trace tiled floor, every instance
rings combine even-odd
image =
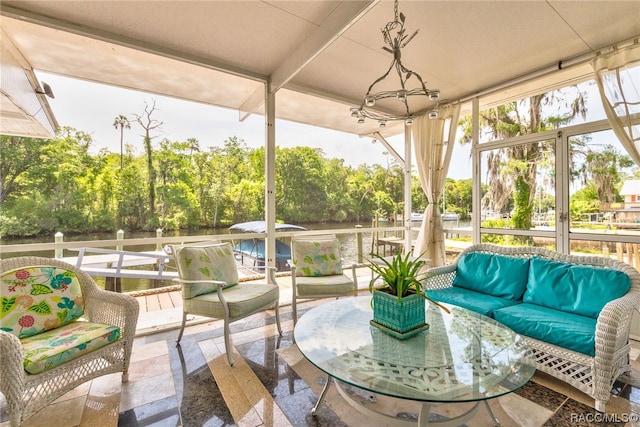
[[[227,365],[220,321],[201,323],[188,328],[180,346],[175,345],[176,330],[169,330],[136,338],[129,382],[121,385],[119,375],[111,375],[86,384],[71,392],[28,420],[25,426],[181,426],[290,426],[384,425],[367,419],[349,407],[332,387],[316,418],[309,415],[325,380],[321,372],[304,360],[292,342],[292,325],[290,307],[283,307],[284,337],[277,337],[271,312],[254,316],[232,326],[236,364],[231,368]],[[494,413],[504,426],[640,425],[640,421],[625,423],[625,417],[631,418],[640,413],[640,388],[620,382],[613,390],[614,396],[607,406],[613,422],[597,423],[588,397],[544,375],[536,375],[535,379],[517,393],[499,398],[490,403]],[[415,418],[416,406],[408,402],[396,402],[356,390],[348,390],[370,407],[383,407],[400,417]],[[474,419],[466,423],[469,427],[492,425],[487,413],[481,409]],[[442,416],[451,417],[465,407],[447,405],[436,409]],[[310,308],[315,302],[304,304],[305,309]]]
[[[230,368],[226,361],[221,321],[196,322],[187,328],[180,346],[176,346],[177,329],[161,329],[154,333],[141,333],[135,340],[129,382],[123,385],[118,374],[94,380],[69,393],[28,420],[24,427],[41,426],[333,426],[359,426],[376,427],[385,425],[354,411],[332,386],[316,417],[310,415],[325,380],[324,375],[301,356],[292,340],[293,324],[289,305],[281,308],[284,333],[282,337],[277,337],[273,313],[266,312],[232,324],[232,334],[236,363]],[[607,419],[597,418],[590,399],[580,392],[543,374],[538,374],[521,391],[490,401],[490,407],[503,426],[545,426],[640,425],[640,370],[640,362],[634,362],[639,370],[614,387],[613,396],[607,406]],[[416,419],[417,403],[399,401],[348,388],[347,392],[370,408],[383,409],[399,418]],[[434,420],[454,417],[458,412],[468,409],[468,405],[445,405],[435,408],[439,416],[432,415]],[[485,409],[481,408],[475,417],[466,423],[468,427],[493,425]],[[0,411],[2,427],[8,426],[6,409]],[[303,303],[302,312],[323,301]],[[634,360],[640,355],[640,344],[633,348]]]

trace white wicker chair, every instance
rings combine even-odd
[[[55,267],[73,272],[77,277],[85,304],[82,319],[91,322],[120,327],[120,338],[102,347],[37,374],[30,374],[25,371],[23,364],[24,354],[20,339],[16,335],[0,330],[0,391],[6,398],[11,427],[17,427],[26,419],[45,406],[79,385],[100,376],[122,371],[122,382],[128,381],[128,370],[139,310],[139,306],[135,298],[125,294],[120,294],[100,289],[90,276],[73,265],[53,259],[40,257],[17,257],[0,261],[0,279],[4,273],[12,270],[30,267]],[[9,296],[1,295],[3,302]]]
[[[476,252],[523,258],[538,257],[561,262],[614,269],[624,272],[631,280],[631,288],[627,294],[606,304],[597,319],[595,342],[595,356],[593,357],[525,336],[536,358],[537,369],[565,382],[594,398],[596,411],[604,412],[606,404],[610,397],[612,385],[621,374],[631,371],[629,355],[630,347],[629,338],[631,323],[634,312],[640,305],[640,273],[630,265],[616,260],[599,256],[588,256],[568,255],[537,247],[505,247],[488,244],[478,244],[465,249],[452,264],[434,268],[429,270],[429,277],[425,282],[425,289],[442,289],[451,287],[456,274],[458,260],[467,253]]]

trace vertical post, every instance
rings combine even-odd
[[[269,82],[265,83],[265,218],[266,228],[265,251],[265,266],[276,267],[276,249],[275,226],[276,218],[275,187],[275,152],[276,148],[275,123],[275,101],[276,93],[273,91]],[[268,281],[270,284],[272,275],[266,275]]]
[[[158,228],[156,231],[156,238],[160,239],[163,235],[163,233],[162,229]],[[162,245],[159,240],[156,243],[156,251],[161,251],[162,249]]]
[[[55,244],[56,243],[63,243],[63,233],[59,232],[57,232],[54,237]],[[55,259],[59,259],[63,258],[63,249],[59,248],[55,248]]]
[[[361,232],[356,231],[357,251],[357,259],[358,263],[362,263],[363,261],[363,237]],[[362,225],[357,224],[359,225],[355,225],[356,230],[357,229],[361,229]]]
[[[124,230],[121,229],[117,231],[116,235],[116,239],[119,240],[123,240],[124,238]],[[116,250],[121,251],[123,250],[123,246],[122,244],[118,244],[116,247]]]
[[[481,235],[480,231],[481,223],[481,199],[482,195],[481,190],[480,161],[480,155],[478,150],[479,142],[479,98],[477,97],[472,100],[472,148],[471,152],[472,156],[472,236],[472,241],[475,245],[481,242]]]
[[[410,127],[405,124],[404,129],[404,159],[403,172],[404,180],[403,184],[404,190],[404,210],[403,214],[404,242],[404,253],[407,254],[413,252],[413,246],[411,232],[411,224],[412,202],[411,197],[412,177],[411,173],[412,161],[412,133]]]

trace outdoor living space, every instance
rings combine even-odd
[[[123,384],[118,373],[93,380],[68,393],[26,421],[23,426],[57,425],[62,426],[232,426],[352,426],[363,425],[363,415],[356,411],[331,387],[315,417],[310,414],[326,380],[326,375],[307,361],[294,344],[291,306],[290,277],[280,277],[282,336],[278,337],[273,310],[233,323],[231,327],[235,365],[229,368],[225,355],[222,321],[190,317],[180,346],[175,346],[181,314],[181,299],[179,290],[149,291],[137,295],[141,310],[129,374],[129,382]],[[640,343],[633,341],[631,354],[634,370],[615,383],[605,416],[593,410],[593,399],[570,386],[542,373],[537,373],[522,389],[489,402],[492,412],[503,426],[542,426],[637,425],[640,415]],[[381,410],[403,420],[417,420],[418,405],[414,402],[395,400],[346,386],[348,393],[370,409]],[[469,404],[449,404],[436,407],[431,421],[441,421],[465,411]],[[368,283],[372,275],[366,266],[357,269],[360,295],[368,295]],[[464,424],[470,427],[494,425],[487,412],[481,408],[474,418]],[[310,309],[334,299],[320,299],[298,304],[298,312],[301,317]],[[0,427],[8,426],[6,408],[2,407]],[[366,424],[372,426],[389,425],[367,418]]]

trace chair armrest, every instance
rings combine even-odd
[[[615,353],[621,348],[628,345],[631,323],[636,306],[640,305],[640,295],[636,292],[630,292],[625,295],[606,304],[598,315],[596,326],[595,341],[596,359],[613,360]]]
[[[136,299],[128,294],[124,294],[102,290],[96,287],[92,292],[84,295],[85,303],[85,317],[88,321],[116,326],[120,327],[122,336],[132,339],[135,334],[139,312],[139,305]]]
[[[426,277],[422,284],[426,290],[433,289],[441,289],[453,286],[453,281],[456,275],[457,267],[457,263],[431,268],[426,271]]]
[[[278,284],[276,276],[277,267],[271,266],[265,266],[265,271],[268,272],[269,279],[268,282],[276,286],[278,286]]]
[[[7,397],[8,403],[16,405],[21,401],[25,385],[25,373],[23,365],[24,354],[19,340],[15,335],[0,330],[0,359],[3,363],[0,363],[0,392]]]

